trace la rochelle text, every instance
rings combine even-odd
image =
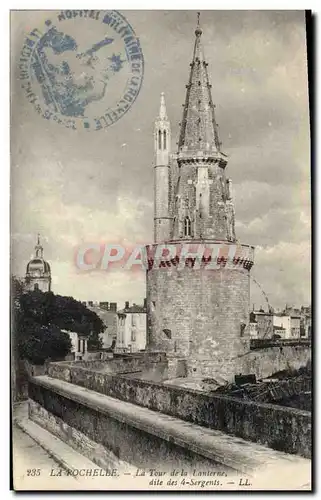
[[[56,477],[64,475],[76,477],[78,476],[83,477],[91,477],[108,476],[112,476],[114,477],[119,475],[119,474],[117,469],[101,469],[97,468],[89,469],[84,468],[78,469],[77,468],[73,469],[64,469],[59,468],[55,469],[51,469],[50,476],[54,476]]]

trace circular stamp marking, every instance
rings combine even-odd
[[[19,61],[19,74],[26,97],[40,115],[74,130],[98,130],[108,127],[117,121],[128,111],[135,101],[142,86],[144,71],[144,60],[139,40],[127,20],[118,11],[80,10],[65,10],[46,20],[41,28],[33,29],[25,38]]]

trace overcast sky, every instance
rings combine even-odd
[[[168,115],[172,125],[172,149],[175,150],[193,48],[196,13],[192,11],[122,11],[140,39],[145,61],[145,74],[140,94],[131,109],[115,124],[98,132],[74,131],[40,117],[26,98],[18,78],[17,67],[24,38],[30,29],[42,25],[49,12],[25,11],[12,13],[12,167],[11,182],[12,204],[12,272],[24,277],[27,262],[33,254],[37,232],[41,232],[45,258],[51,263],[54,292],[84,300],[117,301],[121,307],[124,301],[142,302],[145,292],[145,274],[135,272],[94,272],[85,274],[77,270],[74,264],[75,247],[83,242],[151,242],[153,237],[153,124],[158,113],[160,92],[165,92]],[[285,303],[298,305],[310,303],[310,175],[308,91],[304,11],[208,11],[201,13],[202,37],[212,88],[223,149],[229,155],[228,176],[232,179],[236,214],[236,235],[241,242],[257,246],[252,274],[260,284],[274,307],[282,307]],[[264,299],[257,285],[252,283],[251,300],[257,305],[264,305]]]

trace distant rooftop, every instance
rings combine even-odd
[[[115,302],[99,301],[101,302],[95,301],[83,301],[82,303],[88,307],[88,308],[92,308],[96,310],[99,309],[106,311],[116,312],[117,310],[117,303]]]
[[[253,311],[251,312],[255,315],[273,315],[273,313],[267,311],[259,310],[257,311]]]
[[[132,306],[126,307],[118,312],[118,314],[137,313],[145,313],[147,312],[145,307],[140,305],[133,304]]]

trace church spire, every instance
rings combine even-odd
[[[189,83],[185,86],[187,88],[178,146],[178,151],[203,151],[207,153],[217,153],[220,157],[221,147],[218,132],[218,126],[215,119],[215,106],[212,101],[211,90],[207,69],[208,64],[205,59],[201,40],[202,30],[200,26],[200,13],[198,13],[193,56],[190,72]]]
[[[44,258],[43,257],[43,248],[40,242],[40,235],[38,232],[37,239],[37,243],[35,247],[36,253],[36,257]]]

